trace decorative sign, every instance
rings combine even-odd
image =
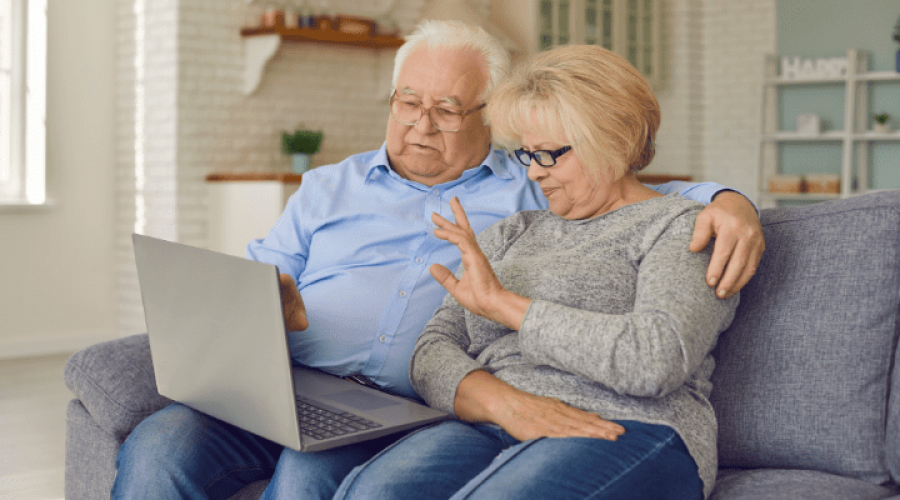
[[[821,79],[826,78],[841,78],[846,76],[848,68],[848,61],[846,57],[802,59],[798,56],[794,57],[783,57],[781,63],[781,78],[788,80]]]

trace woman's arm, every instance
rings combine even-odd
[[[590,437],[614,440],[625,431],[620,425],[603,419],[599,415],[579,410],[554,399],[538,396],[519,390],[489,374],[482,365],[467,354],[471,342],[465,332],[465,311],[453,297],[449,295],[427,326],[417,342],[411,359],[410,378],[414,389],[433,407],[456,414],[460,419],[471,422],[492,423],[499,425],[516,439],[525,440],[541,437]]]
[[[482,370],[477,370],[468,374],[458,385],[454,403],[454,411],[459,418],[471,422],[494,423],[500,426],[513,437],[521,441],[543,437],[584,437],[616,440],[625,430],[619,424],[602,419],[599,415],[574,408],[556,399],[534,395],[517,389]]]
[[[738,299],[719,300],[703,281],[709,257],[709,249],[699,255],[688,251],[686,243],[690,238],[692,218],[682,216],[674,221],[655,241],[640,261],[633,311],[625,314],[606,314],[573,308],[543,300],[533,301],[519,331],[519,347],[528,361],[537,365],[548,365],[598,382],[621,394],[646,397],[662,397],[682,386],[699,367],[715,344],[718,334],[730,324]]]
[[[532,300],[504,290],[494,274],[488,260],[478,245],[459,201],[455,197],[450,203],[456,220],[454,224],[435,214],[433,219],[438,228],[434,234],[459,246],[465,271],[459,280],[443,266],[432,266],[432,274],[451,293],[426,327],[416,346],[411,363],[411,378],[414,388],[432,405],[453,412],[461,419],[472,422],[486,422],[498,424],[512,436],[522,441],[542,437],[588,437],[614,440],[625,431],[620,425],[603,419],[599,415],[574,408],[555,399],[534,395],[515,388],[483,370],[466,352],[470,345],[466,331],[464,306],[473,313],[502,324],[513,330],[517,330]]]
[[[678,193],[687,198],[707,205],[698,216],[690,248],[696,252],[703,250],[711,240],[715,239],[714,251],[706,275],[708,285],[717,289],[717,295],[721,298],[729,298],[740,290],[754,275],[764,252],[765,244],[758,209],[748,198],[738,191],[715,183],[695,183],[675,181],[664,184],[649,187],[662,194]]]

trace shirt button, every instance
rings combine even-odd
[[[415,262],[420,264],[424,262],[424,260],[420,257],[415,259]]]
[[[438,195],[440,195],[440,191],[438,189],[434,189],[433,192],[433,194],[437,196]]]
[[[381,343],[385,343],[387,339],[385,335],[381,335],[379,338],[379,340]]]
[[[399,294],[401,297],[405,297],[407,295],[405,291],[400,291]]]

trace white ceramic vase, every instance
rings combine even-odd
[[[295,173],[301,174],[309,170],[311,162],[311,155],[304,153],[293,153],[292,156],[292,168]]]

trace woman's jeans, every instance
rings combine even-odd
[[[111,496],[112,500],[125,499],[198,499],[225,500],[250,482],[273,477],[262,498],[330,499],[345,476],[355,467],[364,463],[398,437],[394,436],[316,453],[303,453],[288,449],[184,406],[176,403],[152,415],[140,423],[121,447],[116,460],[117,474]]]
[[[354,471],[344,481],[334,499],[488,499],[492,500],[513,499],[610,499],[699,500],[703,498],[703,487],[696,464],[677,433],[671,427],[628,421],[618,421],[626,430],[616,441],[585,438],[546,438],[520,442],[495,426],[469,424],[457,421],[447,421],[412,434],[394,444]]]

